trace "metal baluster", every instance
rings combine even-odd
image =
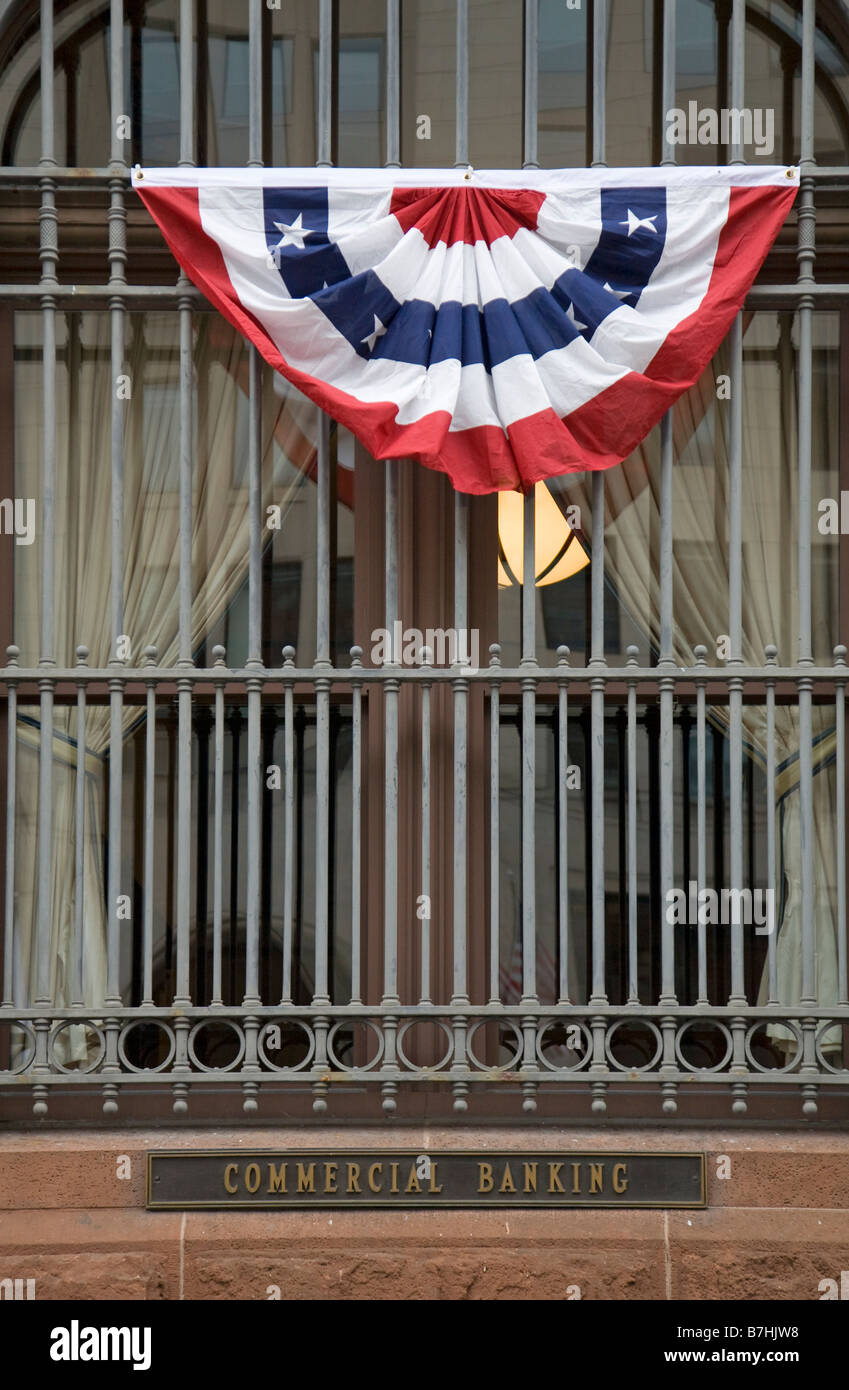
[[[455,115],[455,167],[464,168],[469,164],[468,101],[469,83],[469,41],[468,0],[456,0],[456,62],[455,95],[456,110]]]
[[[661,928],[661,1006],[673,1006],[677,1003],[675,983],[675,927],[668,919],[669,895],[674,886],[674,735],[673,712],[674,697],[673,606],[673,509],[672,475],[674,455],[673,414],[671,407],[661,422],[660,534],[659,584],[660,588],[660,647],[658,665],[659,677],[660,733],[659,753],[660,763],[660,891],[662,915]],[[675,105],[676,74],[676,5],[666,2],[663,8],[661,101],[663,115]],[[661,1072],[671,1073],[677,1069],[675,1050],[676,1019],[672,1016],[660,1019],[663,1044]],[[677,1111],[676,1088],[673,1082],[662,1083],[663,1113],[671,1115]],[[664,120],[662,166],[675,164],[674,148],[670,142],[668,128]]]
[[[0,1003],[4,1006],[14,1006],[16,1002],[14,971],[15,913],[16,792],[16,782],[17,688],[14,675],[20,653],[18,646],[9,645],[6,650],[7,658],[6,679],[8,703],[6,793],[6,860],[3,987]]]
[[[51,174],[56,164],[54,152],[54,53],[53,0],[41,0],[40,21],[41,49],[41,147],[40,270],[43,345],[42,372],[43,436],[42,469],[42,518],[40,656],[40,720],[36,956],[37,960],[36,1002],[38,1006],[51,1004],[51,965],[52,823],[53,684],[48,673],[55,665],[54,628],[56,428],[55,416],[56,336],[56,301],[58,250],[55,184]],[[35,1021],[36,1044],[33,1070],[44,1075],[49,1071],[48,1052],[49,1019],[42,1018]],[[33,1112],[40,1117],[47,1113],[47,1087],[35,1085]]]
[[[812,294],[802,294],[798,302],[799,341],[798,354],[798,458],[799,478],[798,557],[799,667],[806,668],[813,665],[811,593],[811,480],[812,458],[812,321],[814,301]],[[815,1008],[817,1003],[814,904],[814,852],[812,738],[812,680],[805,675],[799,679],[799,739],[801,859],[801,914],[802,920],[800,1005]],[[799,285],[806,289],[814,284],[815,226],[814,179],[808,175],[814,161],[814,76],[815,0],[803,0],[802,15],[801,169],[800,192],[797,200]],[[803,1078],[818,1073],[815,1045],[817,1021],[813,1018],[802,1019],[803,1041],[801,1071]],[[817,1114],[816,1086],[802,1084],[803,1114],[810,1116]]]
[[[401,66],[400,38],[401,26],[400,0],[386,0],[386,166],[400,167],[400,88]]]
[[[697,699],[697,897],[706,886],[706,722],[705,681],[698,674],[696,679]],[[708,1005],[706,924],[700,920],[698,926],[698,988],[697,1005]],[[707,648],[700,643],[694,649],[697,670],[704,669]]]
[[[606,72],[608,9],[607,0],[594,0],[593,11],[593,50],[592,95],[592,167],[606,167]]]
[[[422,685],[421,774],[421,880],[420,891],[424,900],[425,915],[421,917],[421,970],[420,1003],[431,1002],[431,886],[430,882],[431,868],[431,685],[425,681]],[[422,666],[426,668],[432,664],[433,654],[429,648],[423,647],[421,655]]]
[[[590,660],[587,667],[590,677],[590,761],[591,777],[590,800],[592,814],[591,889],[592,988],[590,1006],[607,1004],[605,969],[605,899],[604,828],[604,681],[593,677],[593,671],[600,671],[607,665],[604,650],[604,515],[605,495],[603,471],[596,471],[592,479],[591,619]],[[593,1059],[590,1074],[600,1078],[608,1072],[605,1049],[606,1023],[604,1017],[597,1016],[591,1020],[593,1036]],[[606,1082],[598,1080],[592,1083],[592,1111],[600,1114],[606,1111]]]
[[[456,678],[452,680],[454,721],[454,772],[453,795],[454,837],[453,873],[453,1006],[465,1011],[469,1003],[467,965],[467,845],[468,823],[467,785],[468,763],[468,680],[462,676],[458,660]],[[459,492],[454,492],[454,622],[457,657],[460,653],[461,634],[465,635],[464,650],[469,653],[468,628],[468,579],[469,495]],[[452,1070],[457,1079],[453,1084],[453,1110],[463,1114],[468,1108],[467,1016],[462,1012],[453,1017],[454,1060]]]
[[[361,849],[362,843],[361,824],[362,802],[362,696],[361,679],[354,673],[362,669],[362,649],[357,645],[351,648],[352,686],[352,861],[351,916],[351,1003],[361,1004]]]
[[[85,901],[84,884],[85,862],[85,769],[86,747],[86,685],[81,680],[77,687],[75,806],[75,879],[73,973],[72,1004],[82,1006],[84,1002],[83,979],[84,939],[84,911]],[[77,667],[85,668],[89,652],[85,646],[79,645],[76,649]]]
[[[156,819],[155,800],[156,683],[152,675],[146,682],[145,757],[143,899],[142,954],[143,961],[142,1006],[153,1006],[153,911]],[[147,667],[154,668],[157,658],[157,647],[150,645],[143,650]]]
[[[193,408],[194,372],[191,285],[182,272],[178,280],[179,348],[179,600],[178,667],[187,674],[177,679],[177,912],[176,974],[174,1004],[180,1010],[174,1024],[176,1049],[173,1069],[178,1079],[173,1088],[175,1113],[184,1114],[188,1108],[188,1077],[191,1071],[188,1053],[189,1020],[181,1013],[191,1002],[190,968],[192,795],[192,684],[188,676],[194,665],[192,652]],[[180,165],[193,166],[193,18],[190,0],[180,0]]]
[[[398,873],[397,854],[398,832],[398,725],[399,681],[394,676],[384,683],[385,752],[384,783],[384,979],[383,1002],[391,1010],[384,1020],[384,1045],[382,1107],[388,1115],[396,1109],[397,1080],[396,1047],[397,1019],[391,1011],[398,1006]],[[398,656],[395,626],[398,616],[398,464],[391,460],[384,464],[385,494],[385,626],[391,637],[390,668],[396,668]]]
[[[524,19],[524,152],[523,167],[538,168],[538,83],[539,61],[539,0],[525,0]]]
[[[766,795],[767,817],[767,874],[769,887],[775,892],[777,879],[775,822],[776,818],[775,789],[776,773],[775,728],[775,679],[766,679]],[[778,922],[774,920],[767,940],[769,1004],[778,1004],[776,945]],[[776,663],[777,649],[774,645],[767,645],[765,649],[766,664],[773,667]]]
[[[849,982],[847,978],[846,850],[845,697],[846,663],[847,648],[841,644],[834,648],[834,659],[836,671],[835,710],[836,741],[835,756],[836,830],[837,862],[836,869],[838,970],[837,992],[838,1002],[845,1005],[849,1002]]]
[[[558,1003],[569,1003],[569,880],[568,831],[568,683],[562,679],[558,684],[558,851],[558,954],[559,958]],[[570,651],[567,645],[557,647],[558,666],[568,668]]]
[[[121,0],[112,0],[110,8],[111,160],[109,223],[109,288],[114,292],[110,300],[112,405],[111,410],[111,647],[109,663],[114,672],[110,683],[108,884],[107,891],[107,966],[106,1003],[111,1007],[121,1006],[120,967],[121,952],[119,907],[122,865],[123,735],[123,670],[127,660],[119,654],[119,641],[124,635],[124,407],[123,394],[118,391],[118,377],[123,373],[125,351],[123,290],[126,285],[126,214],[124,206],[126,163],[118,122],[124,108],[123,7]],[[106,1052],[102,1070],[107,1077],[120,1073],[117,1045],[120,1026],[116,1019],[107,1019],[104,1027]],[[117,1087],[108,1081],[103,1090],[103,1113],[117,1113]]]
[[[292,1004],[292,973],[294,866],[294,695],[292,680],[287,678],[284,683],[284,783],[283,940],[282,989],[281,1004]],[[286,645],[283,649],[284,672],[294,668],[295,648]]]
[[[500,1000],[500,692],[497,676],[491,676],[490,681],[490,1003],[498,1004]],[[489,647],[491,672],[496,672],[501,663],[500,658],[501,648],[499,644],[493,644]]]
[[[224,679],[218,676],[215,683],[214,762],[213,891],[213,963],[212,1006],[223,1006],[222,981],[223,903],[224,821],[223,811],[224,787]],[[212,652],[216,669],[224,670],[226,653],[223,646],[215,645]]]
[[[247,847],[246,880],[244,1032],[245,1051],[241,1070],[249,1077],[257,1077],[260,1070],[258,1051],[260,1020],[251,1012],[262,1003],[259,983],[262,776],[261,757],[262,671],[262,478],[262,363],[256,347],[249,347],[248,505],[249,535],[247,693]],[[262,166],[263,67],[262,60],[262,0],[249,0],[249,121],[247,166],[257,168]],[[243,1110],[250,1114],[258,1110],[258,1080],[243,1081]]]
[[[627,809],[628,875],[628,938],[629,972],[628,1003],[639,1003],[637,912],[637,754],[636,680],[629,680],[627,702],[627,785],[628,805]],[[629,645],[626,653],[628,666],[637,666],[638,647]]]

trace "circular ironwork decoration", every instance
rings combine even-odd
[[[683,1069],[695,1073],[713,1073],[723,1071],[732,1055],[733,1043],[730,1031],[723,1021],[699,1018],[686,1021],[675,1033],[675,1053]],[[688,1059],[684,1054],[684,1041],[689,1029],[700,1028],[708,1032],[715,1031],[722,1036],[725,1046],[725,1052],[721,1059],[711,1065],[700,1065]],[[705,1043],[697,1040],[690,1040],[690,1047],[705,1047]]]
[[[298,1072],[308,1067],[313,1057],[315,1049],[315,1038],[311,1027],[300,1019],[286,1019],[278,1023],[272,1021],[264,1023],[258,1035],[257,1042],[258,1055],[266,1067],[275,1072]],[[267,1049],[285,1054],[294,1049],[303,1050],[303,1055],[298,1061],[288,1060],[276,1063],[269,1058]],[[280,1041],[276,1044],[269,1040],[269,1035],[273,1036],[275,1028],[280,1036]]]
[[[605,1040],[605,1053],[611,1065],[621,1072],[647,1072],[652,1070],[662,1053],[662,1037],[659,1029],[652,1020],[645,1018],[619,1019],[608,1029]],[[637,1065],[634,1061],[619,1061],[613,1052],[613,1042],[619,1028],[638,1029],[645,1029],[654,1036],[656,1047],[652,1057],[641,1065]],[[630,1042],[620,1040],[620,1047],[636,1045],[632,1038]]]
[[[835,1067],[825,1058],[822,1042],[823,1037],[828,1030],[835,1027],[840,1028],[844,1026],[838,1021],[827,1020],[822,1022],[816,1033],[815,1044],[816,1056],[822,1067],[832,1074],[846,1074],[849,1069],[846,1065]]]
[[[11,1057],[12,1045],[15,1035],[15,1029],[26,1035],[26,1046],[22,1051],[20,1059],[11,1067],[3,1068],[0,1074],[16,1075],[28,1069],[34,1058],[36,1045],[34,1031],[26,1020],[0,1020],[0,1027],[6,1031],[8,1036],[8,1052]]]
[[[166,1070],[173,1059],[176,1048],[176,1040],[172,1028],[160,1019],[135,1019],[124,1025],[119,1035],[118,1046],[118,1054],[126,1069],[131,1072],[160,1072]],[[153,1045],[161,1050],[161,1040],[164,1034],[168,1045],[166,1056],[157,1065],[145,1064],[140,1065],[130,1060],[127,1054],[127,1044],[135,1030],[139,1030],[139,1037],[136,1046],[143,1050],[147,1048],[149,1053],[154,1034],[158,1035],[159,1041]],[[144,1030],[151,1030],[146,1041],[144,1037]]]
[[[187,1047],[190,1059],[201,1072],[229,1072],[238,1067],[243,1058],[245,1050],[245,1039],[241,1027],[231,1020],[224,1018],[202,1019],[195,1023],[189,1034]],[[225,1062],[214,1062],[209,1060],[226,1045],[224,1039],[226,1029],[234,1034],[238,1045],[233,1056]],[[198,1039],[207,1059],[202,1061],[197,1052]],[[203,1037],[204,1033],[208,1034],[207,1039]]]
[[[515,1070],[523,1052],[524,1042],[520,1029],[512,1019],[478,1019],[467,1034],[466,1050],[469,1058],[480,1071],[504,1073]],[[493,1026],[501,1030],[509,1028],[513,1033],[517,1050],[506,1062],[488,1063],[481,1060],[474,1050],[473,1041],[478,1029]],[[499,1037],[497,1046],[502,1047],[508,1045]]]
[[[93,1073],[97,1071],[105,1054],[105,1037],[102,1027],[90,1020],[71,1020],[62,1020],[50,1033],[48,1043],[48,1050],[50,1061],[57,1070],[65,1074],[80,1073]],[[71,1027],[82,1027],[86,1032],[96,1035],[99,1050],[95,1058],[86,1065],[78,1064],[67,1066],[60,1061],[56,1054],[56,1045],[61,1033]]]
[[[333,1024],[327,1036],[327,1047],[328,1059],[336,1070],[351,1073],[357,1073],[370,1071],[376,1068],[383,1058],[385,1047],[385,1041],[382,1031],[372,1019],[342,1019]],[[347,1049],[353,1050],[355,1045],[355,1029],[369,1029],[377,1041],[377,1050],[374,1056],[368,1061],[354,1065],[348,1065],[341,1061],[336,1044],[337,1037],[343,1029],[350,1031],[350,1040],[347,1044]]]
[[[756,1032],[771,1025],[771,1021],[765,1019],[757,1020],[747,1029],[745,1037],[745,1051],[747,1059],[754,1070],[764,1073],[769,1072],[784,1073],[792,1070],[801,1058],[803,1045],[801,1031],[794,1021],[783,1018],[780,1021],[782,1028],[787,1028],[793,1033],[797,1049],[795,1054],[785,1065],[772,1067],[763,1065],[754,1058],[752,1047],[752,1040]]]
[[[585,1023],[558,1019],[545,1021],[538,1027],[536,1043],[537,1056],[542,1065],[551,1071],[570,1072],[578,1071],[590,1060],[592,1051],[592,1039],[589,1029]],[[554,1062],[545,1055],[546,1051],[556,1047],[574,1052],[578,1050],[572,1044],[574,1037],[569,1038],[576,1030],[585,1043],[585,1050],[578,1060],[570,1064]],[[554,1030],[551,1038],[546,1042],[546,1035],[550,1030]]]
[[[427,1073],[442,1070],[451,1059],[453,1054],[453,1038],[450,1026],[442,1019],[425,1019],[407,1019],[400,1027],[397,1037],[397,1049],[399,1057],[412,1072]],[[437,1061],[429,1063],[416,1063],[411,1060],[404,1049],[404,1040],[415,1027],[433,1027],[439,1029],[447,1040],[447,1047],[443,1056]],[[420,1046],[426,1046],[423,1041]]]

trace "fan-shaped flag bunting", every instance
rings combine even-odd
[[[414,456],[427,466],[448,473],[456,489],[473,494],[530,486],[564,472],[610,467],[627,457],[680,394],[696,381],[725,335],[793,202],[799,183],[795,167],[704,168],[479,171],[390,169],[135,169],[132,181],[185,272],[217,309],[253,342],[270,364],[358,437],[375,458]]]

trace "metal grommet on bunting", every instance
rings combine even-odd
[[[796,171],[793,167],[786,169],[786,177],[790,179],[794,178],[796,175]]]
[[[138,181],[142,180],[144,176],[141,166],[137,163],[134,167],[132,172],[135,179]]]
[[[469,164],[464,174],[464,181],[470,181],[474,173],[474,168]]]

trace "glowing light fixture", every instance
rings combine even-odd
[[[538,482],[534,490],[535,520],[535,586],[539,587],[559,582],[572,576],[591,563],[589,557],[544,482]],[[523,573],[523,498],[521,494],[511,491],[498,493],[498,522],[499,542],[498,587],[521,586]]]

